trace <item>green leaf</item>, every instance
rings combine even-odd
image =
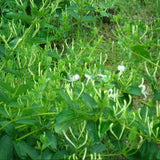
[[[46,148],[44,152],[43,150],[42,157],[41,159],[44,160],[52,160],[53,158],[53,152],[47,149]]]
[[[94,153],[100,153],[106,150],[106,146],[104,144],[100,143],[96,144],[91,147],[93,148],[92,151]]]
[[[47,42],[53,41],[57,39],[56,38],[55,36],[49,37],[44,36],[46,37],[40,37],[36,36],[36,37],[26,40],[27,42],[32,43],[45,44]],[[45,35],[46,35],[46,34],[45,33]]]
[[[41,113],[42,112],[42,108],[40,104],[32,104],[32,106],[31,106],[26,110],[25,111],[24,109],[23,116],[30,116],[36,114],[40,112]]]
[[[16,95],[20,95],[24,93],[24,95],[27,91],[28,90],[32,89],[34,84],[33,82],[28,82],[25,84],[21,84],[21,85],[16,87],[16,89],[18,89],[18,91],[16,93]]]
[[[153,83],[153,79],[149,76],[145,74],[141,74],[144,78],[145,80],[151,84]]]
[[[129,143],[132,145],[130,146],[134,146],[133,147],[137,145],[137,132],[138,134],[137,129],[134,125],[133,127],[130,131],[129,136],[128,135]]]
[[[76,116],[73,110],[67,109],[65,109],[56,116],[55,123],[54,128],[55,126],[55,131],[60,134],[64,131],[65,131],[72,125],[76,118]]]
[[[7,83],[0,79],[0,88],[4,89],[11,93],[14,92],[15,89],[11,87],[9,83]]]
[[[9,98],[7,94],[1,90],[0,91],[0,102],[3,101],[1,102],[7,103],[9,100]]]
[[[0,58],[3,59],[8,53],[5,48],[4,45],[0,44]],[[6,55],[6,53],[7,53],[7,54]]]
[[[24,22],[28,24],[31,24],[32,20],[32,17],[28,15],[23,12],[24,13],[16,13],[10,12],[6,14],[6,18],[7,17],[11,19],[18,20],[20,19]]]
[[[22,106],[18,103],[13,101],[13,102],[8,103],[8,106],[14,108],[18,108]]]
[[[51,52],[53,51],[49,51],[48,54],[48,56],[54,58],[56,60],[62,59],[61,58],[57,52],[55,51]],[[67,78],[67,74],[66,72],[66,76]]]
[[[94,121],[90,120],[87,122],[86,130],[87,128],[89,135],[90,139],[94,142],[99,142],[98,131],[97,133],[98,130],[97,125]]]
[[[16,131],[14,125],[12,123],[10,123],[10,121],[7,120],[4,120],[4,121],[0,121],[0,125],[2,125],[2,128],[4,125],[5,127],[3,128],[7,135],[9,135],[10,137],[14,137],[16,135]],[[7,125],[6,125],[7,124]],[[6,126],[5,125],[6,125]]]
[[[134,95],[141,96],[142,92],[141,94],[141,89],[137,86],[132,86],[134,85],[128,87],[126,92],[129,94]]]
[[[143,120],[142,120],[137,116],[136,120],[134,122],[135,127],[143,132],[148,135],[149,135],[149,130],[148,125],[146,122],[145,124]],[[142,113],[141,112],[141,114],[142,114]],[[144,113],[143,112],[143,114],[144,114]]]
[[[159,150],[156,157],[157,159],[158,160],[160,159],[160,150]]]
[[[139,150],[138,152],[137,149],[131,149],[128,153],[128,155],[126,155],[129,160],[143,160],[139,157],[141,157]]]
[[[2,69],[4,70],[2,71],[9,73],[10,73],[17,76],[21,76],[21,75],[20,71],[14,70],[6,67]]]
[[[144,58],[150,59],[150,54],[145,48],[145,46],[140,45],[136,45],[132,47],[131,46],[131,50],[137,54],[139,56],[140,55],[142,57],[146,57]]]
[[[96,9],[92,6],[89,4],[84,8],[86,11],[95,11]]]
[[[147,108],[147,106],[143,106],[141,109],[140,114],[143,120],[145,120],[146,116]]]
[[[148,113],[149,118],[151,118],[155,115],[156,111],[156,107],[148,107],[149,112]]]
[[[69,95],[67,95],[69,94],[62,91],[59,92],[59,93],[62,99],[71,107],[73,107],[73,105],[72,100],[71,100]]]
[[[72,10],[68,10],[68,14],[69,14],[74,18],[77,20],[79,19],[79,15]]]
[[[9,117],[6,111],[2,105],[0,105],[0,115],[5,116],[3,117],[8,118]]]
[[[86,106],[90,108],[91,109],[95,107],[96,106],[96,102],[95,101],[89,94],[83,93],[82,94],[82,100]]]
[[[111,17],[112,14],[109,13],[105,11],[101,11],[100,14],[101,16],[106,17]]]
[[[83,16],[81,20],[83,22],[96,22],[96,18],[92,16]]]
[[[152,142],[149,142],[145,141],[141,148],[140,153],[141,151],[141,159],[151,160],[155,160],[157,154],[159,150],[160,149],[158,149],[156,144]]]
[[[100,135],[102,136],[106,134],[106,133],[109,129],[109,127],[111,123],[112,122],[108,121],[106,122],[102,122],[100,129]]]
[[[55,154],[53,158],[54,160],[58,160],[67,159],[66,154],[67,156],[66,150],[60,150],[62,151],[57,151]]]
[[[158,101],[160,101],[160,91],[156,91],[152,100],[153,102]]]
[[[57,141],[56,137],[51,131],[47,131],[46,134],[47,140],[49,143],[52,150],[56,150],[57,148]]]
[[[13,49],[16,45],[20,38],[16,37],[18,38],[15,38],[10,41],[9,42],[9,46]]]
[[[13,146],[12,141],[10,137],[6,135],[5,134],[2,138],[1,136],[0,143],[0,159],[2,160],[6,160],[13,159]]]
[[[39,159],[40,156],[39,155],[37,151],[31,146],[23,141],[19,141],[21,142],[14,143],[14,145],[16,152],[20,158],[25,157],[25,159],[27,154],[31,159],[35,160]]]
[[[27,154],[23,148],[23,143],[24,145],[23,141],[21,142],[16,142],[16,141],[12,144],[14,144],[14,148],[17,154],[20,159],[26,159],[27,158]]]
[[[37,121],[33,119],[20,119],[16,121],[17,124],[21,124],[30,125],[37,125]]]

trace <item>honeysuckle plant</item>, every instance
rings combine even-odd
[[[101,0],[95,1],[91,0],[85,1],[71,0],[59,1],[47,0],[12,0],[8,1],[2,0],[0,2],[1,11],[0,14],[1,18],[0,27],[0,140],[0,159],[35,159],[39,160],[80,159],[84,160],[91,159],[129,159],[134,160],[141,159],[160,160],[160,154],[159,148],[160,144],[160,86],[159,79],[160,75],[159,71],[160,67],[159,62],[160,56],[158,48],[159,46],[159,5],[158,0],[143,1],[136,0],[132,1],[122,0]]]

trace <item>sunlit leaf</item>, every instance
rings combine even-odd
[[[129,143],[132,145],[130,146],[134,146],[133,147],[137,145],[137,137],[138,135],[137,128],[134,126],[130,132],[129,135]]]
[[[133,52],[137,53],[136,54],[149,59],[150,57],[150,53],[146,50],[144,46],[140,45],[136,45],[131,48]]]
[[[69,95],[67,95],[69,94],[62,91],[59,92],[59,93],[62,99],[71,107],[73,106],[73,104]]]
[[[83,93],[82,96],[82,100],[85,105],[91,109],[94,109],[92,108],[96,107],[96,103],[94,99],[88,94],[87,93]]]
[[[58,133],[62,133],[62,132],[67,130],[73,123],[76,118],[76,116],[73,110],[67,109],[64,110],[57,115],[55,121],[54,127],[56,132]]]

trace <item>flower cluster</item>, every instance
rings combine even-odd
[[[86,87],[88,84],[90,80],[94,86],[94,81],[98,79],[98,81],[108,82],[109,81],[111,77],[111,73],[108,71],[109,72],[105,72],[107,73],[105,74],[100,73],[95,75],[95,76],[91,74],[85,73],[84,76],[86,79]],[[76,74],[71,76],[70,74],[68,81],[66,78],[65,80],[69,82],[71,82],[73,88],[73,82],[78,81],[80,78],[79,74]],[[106,90],[105,93],[108,92],[109,97],[114,98],[118,97],[118,90],[116,90],[116,91],[110,88],[107,92]],[[117,68],[119,72],[119,76],[121,76],[124,71],[126,70],[125,66],[121,65],[117,65],[119,66]],[[139,87],[143,87],[142,85]]]

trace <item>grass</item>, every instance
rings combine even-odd
[[[0,3],[0,12],[1,16],[0,29],[0,140],[0,159],[44,159],[48,160],[55,159],[141,159],[160,159],[160,131],[159,127],[160,121],[160,80],[159,27],[160,22],[159,15],[159,0],[154,1],[142,0],[121,1],[117,0],[110,0],[106,1],[98,0],[94,1],[76,0],[44,0],[40,1],[36,0],[26,0],[6,1],[2,0]]]

